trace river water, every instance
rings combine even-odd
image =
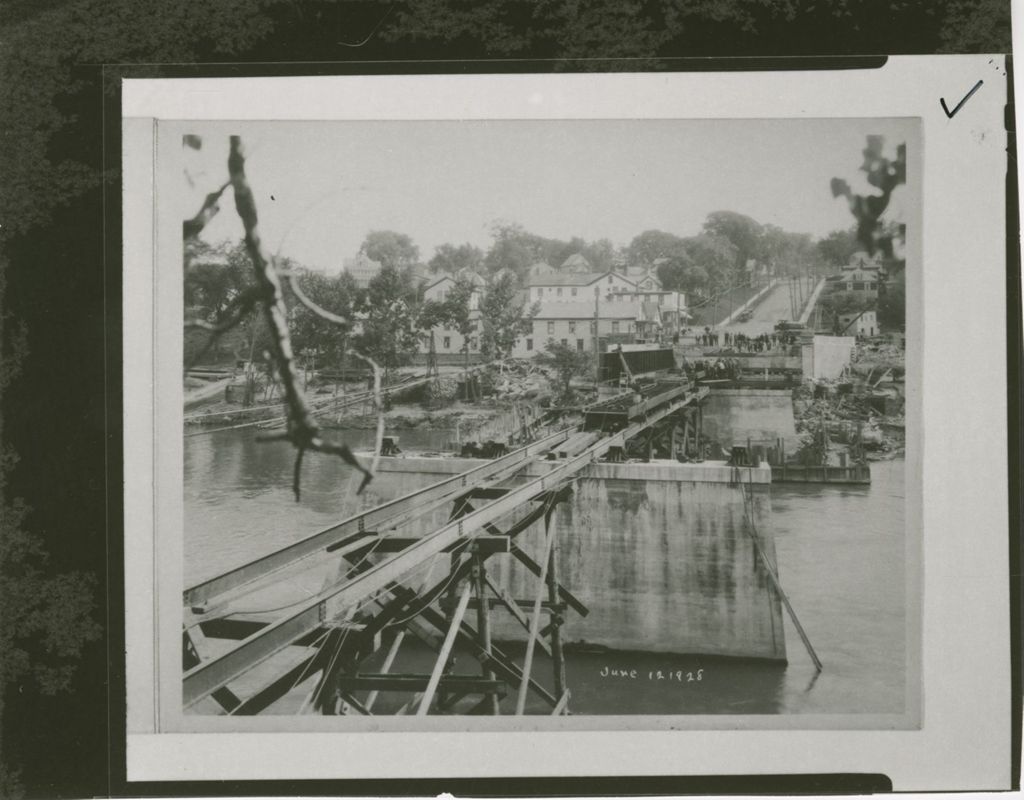
[[[570,653],[566,670],[574,714],[660,714],[901,713],[905,702],[907,630],[905,586],[904,461],[874,462],[870,488],[784,484],[772,486],[772,520],[780,577],[795,610],[825,669],[818,677],[793,625],[785,620],[789,665],[737,660],[630,653]],[[305,459],[302,502],[297,504],[291,492],[293,454],[288,444],[257,442],[253,430],[237,430],[186,437],[184,461],[185,538],[185,580],[190,585],[304,537],[351,514],[356,477],[338,460],[312,454]],[[431,449],[454,439],[453,432],[402,432],[401,443],[407,449]],[[403,645],[406,672],[428,672],[432,661],[430,653]],[[550,687],[550,667],[541,652],[535,663],[534,676]],[[368,443],[369,431],[346,434],[355,446]],[[372,485],[386,498],[388,476],[383,474]],[[387,711],[383,696],[377,709]],[[277,711],[288,712],[284,699]],[[455,671],[472,671],[468,663]]]

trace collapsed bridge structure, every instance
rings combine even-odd
[[[307,707],[327,714],[344,708],[371,715],[379,692],[413,692],[413,698],[399,713],[498,713],[500,698],[516,691],[516,713],[523,713],[528,693],[545,701],[553,713],[566,713],[569,696],[559,630],[568,613],[586,615],[589,609],[559,581],[558,543],[550,520],[557,505],[567,498],[578,473],[685,409],[696,407],[708,391],[683,382],[625,410],[627,424],[608,434],[568,426],[518,450],[351,517],[308,538],[194,586],[184,591],[183,702],[187,709],[212,701],[229,715],[261,713],[310,675],[319,675]],[[315,595],[255,613],[245,608],[256,598],[278,597],[291,575],[332,562],[323,586]],[[519,665],[491,641],[488,611],[497,604],[505,608],[528,632],[525,659]],[[496,553],[508,553],[536,579],[534,598],[515,598],[487,573],[487,560]],[[389,671],[404,637],[411,635],[438,653],[430,673],[393,674]],[[441,505],[450,508],[449,523],[425,535],[409,537],[408,523]],[[539,648],[551,655],[555,669],[553,694],[531,676],[533,651]],[[545,525],[542,557],[534,560],[516,545],[516,537],[536,522]],[[479,676],[454,675],[450,662],[455,647],[471,653],[480,666]],[[383,662],[374,673],[363,669],[384,646],[383,631],[397,629]],[[273,657],[287,650],[303,655],[280,672],[267,668]],[[511,488],[508,481],[540,461],[550,469]],[[448,564],[444,574],[434,580],[431,569],[442,559]],[[471,606],[476,610],[475,623],[466,616]],[[371,694],[359,701],[355,693],[366,690]]]
[[[587,594],[599,582],[579,575],[580,541],[572,542],[576,585],[566,586],[555,512],[581,502],[573,490],[583,476],[630,466],[616,463],[630,457],[648,461],[654,455],[685,461],[687,452],[699,452],[701,407],[709,389],[662,375],[656,382],[634,388],[583,409],[581,423],[564,426],[523,447],[488,460],[431,459],[437,466],[462,470],[363,511],[309,537],[188,588],[183,594],[183,705],[191,713],[250,715],[265,712],[302,685],[304,694],[298,711],[325,714],[569,714],[564,625],[590,615]],[[753,467],[745,483],[736,466],[675,464],[714,475],[700,492],[740,492],[739,521],[714,521],[712,531],[741,528],[754,545],[751,551],[730,546],[735,558],[745,559],[751,604],[762,606],[753,633],[765,641],[757,656],[785,660],[779,598],[793,614],[778,581],[771,542],[762,541],[754,522]],[[719,590],[707,579],[724,580],[729,574],[715,567],[696,581],[682,607],[660,602],[675,628],[691,624],[698,635],[707,635],[707,616],[686,622],[687,609],[708,603],[699,593]],[[719,615],[735,640],[752,629],[737,626],[735,578]],[[525,653],[496,645],[492,632],[507,633],[513,625],[525,639]],[[541,649],[551,661],[551,681],[537,680],[534,653]],[[681,486],[679,477],[655,477],[669,468],[652,463],[649,468],[656,486]],[[421,664],[424,647],[431,653],[428,670],[398,672],[395,664]],[[582,484],[629,483],[620,479],[588,478]],[[415,656],[407,659],[402,642],[418,642]],[[696,531],[693,540],[708,542],[708,531]],[[673,558],[692,571],[692,558]],[[468,654],[474,671],[455,658]],[[507,612],[492,624],[491,611]],[[621,523],[637,515],[627,509]]]

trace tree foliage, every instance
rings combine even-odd
[[[435,273],[444,273],[455,274],[464,269],[479,271],[483,265],[484,253],[477,247],[468,243],[457,246],[449,243],[445,243],[435,248],[435,253],[428,263],[429,269]]]
[[[735,249],[733,271],[737,277],[741,276],[748,260],[757,259],[762,253],[764,238],[764,227],[748,216],[732,211],[716,211],[709,214],[703,226],[703,230],[706,234],[728,240]]]
[[[480,306],[482,330],[481,337],[481,352],[489,359],[504,359],[509,357],[519,337],[529,334],[532,330],[532,321],[539,309],[539,304],[535,304],[527,308],[525,298],[517,300],[517,286],[511,274],[505,273],[494,279],[482,299]]]
[[[544,350],[536,356],[537,363],[554,371],[560,392],[557,399],[562,402],[570,401],[572,397],[570,385],[574,377],[586,374],[593,368],[592,356],[584,352],[578,351],[575,347],[549,339]]]
[[[386,263],[368,284],[365,302],[365,314],[361,332],[357,338],[357,344],[360,350],[368,355],[385,370],[389,371],[408,363],[418,344],[418,336],[416,328],[416,290],[408,270],[402,270]]]
[[[418,264],[419,254],[419,249],[408,235],[388,230],[369,232],[360,249],[370,258],[379,262],[384,266],[391,267],[398,270],[408,269]]]
[[[827,266],[838,267],[849,264],[852,257],[861,247],[857,239],[855,229],[833,231],[817,242],[818,255]]]
[[[905,273],[900,271],[885,287],[884,291],[880,292],[877,306],[879,324],[890,330],[903,330],[906,322],[906,306]]]
[[[289,328],[293,347],[297,353],[312,355],[318,364],[340,367],[346,351],[346,344],[352,332],[319,316],[297,302],[292,302],[289,314]],[[302,292],[318,306],[340,317],[354,319],[355,312],[362,300],[362,293],[353,277],[345,271],[334,278],[317,273],[307,273],[299,278]]]

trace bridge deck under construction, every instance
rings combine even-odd
[[[628,443],[653,439],[654,428],[685,419],[690,424],[708,390],[680,382],[658,384],[585,411],[581,425],[564,427],[516,450],[358,514],[302,540],[191,587],[183,593],[183,702],[187,710],[244,715],[261,713],[300,685],[312,685],[300,708],[317,713],[373,714],[381,692],[408,699],[396,713],[499,714],[504,697],[517,715],[540,700],[551,714],[570,713],[560,629],[569,614],[587,615],[588,609],[559,579],[559,547],[551,515],[570,494],[574,479],[591,463],[622,458]],[[488,559],[503,552],[537,579],[533,597],[515,598],[487,572]],[[490,640],[490,611],[500,606],[521,624],[526,634],[526,652],[516,660]],[[437,654],[429,673],[393,672],[405,638],[414,638]],[[536,524],[545,530],[541,552],[531,556],[517,546],[516,537]],[[553,691],[535,679],[533,657],[537,648],[551,656]],[[425,535],[411,536],[412,524],[443,509],[449,521]],[[480,668],[474,676],[453,669],[453,653],[470,653]],[[546,471],[536,478],[525,475],[527,465],[543,464]]]

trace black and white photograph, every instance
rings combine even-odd
[[[1000,264],[989,239],[962,239],[968,224],[997,224],[998,193],[984,203],[986,221],[953,210],[965,187],[1002,181],[994,90],[976,90],[973,124],[943,127],[919,99],[932,80],[960,74],[965,61],[903,62],[842,78],[852,102],[825,102],[825,76],[532,76],[157,84],[140,93],[126,127],[126,210],[141,196],[126,258],[154,264],[126,292],[126,329],[153,332],[124,342],[137,381],[126,384],[127,437],[153,446],[126,451],[139,524],[126,565],[128,677],[129,775],[172,777],[211,777],[479,775],[495,766],[479,749],[503,736],[510,774],[593,772],[592,756],[629,744],[635,769],[657,775],[683,751],[682,770],[759,770],[800,753],[799,769],[900,774],[914,765],[896,753],[926,748],[965,698],[925,679],[937,669],[997,677],[996,640],[962,616],[999,587],[977,581],[998,559],[998,490],[992,430],[965,416],[951,439],[927,415],[952,414],[967,387],[994,386],[992,337],[965,362],[956,342],[973,334]],[[970,154],[976,169],[949,173],[938,166],[956,149]],[[969,507],[977,529],[968,549],[955,533]],[[998,698],[971,694],[974,716]],[[995,766],[977,755],[969,771],[988,774]],[[339,746],[351,755],[338,763],[323,756]],[[974,282],[951,278],[971,262]],[[148,111],[162,91],[168,110]],[[380,761],[381,746],[403,756]]]
[[[908,667],[908,617],[919,612],[905,577],[919,562],[906,534],[906,420],[917,389],[906,361],[908,273],[921,267],[906,256],[907,229],[919,225],[919,176],[906,167],[922,143],[915,119],[682,120],[287,122],[193,125],[180,135],[183,193],[183,385],[184,489],[183,702],[187,715],[701,715],[904,714],[920,679]]]

